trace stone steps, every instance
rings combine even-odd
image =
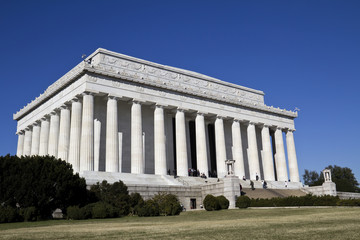
[[[245,194],[245,196],[247,196],[251,198],[270,198],[279,197],[298,196],[304,196],[307,194],[306,193],[298,189],[257,189],[253,190],[250,188],[243,188],[243,190],[242,190]]]
[[[87,185],[93,185],[104,180],[105,180],[109,183],[113,183],[120,180],[124,182],[125,184],[138,185],[164,186],[184,186],[182,184],[171,176],[165,175],[143,174],[119,173],[102,172],[88,171],[80,172],[80,176],[85,178]]]
[[[209,178],[205,179],[200,177],[194,177],[182,176],[178,176],[176,179],[181,183],[186,186],[196,186],[205,185],[211,183],[215,183],[219,180],[216,178]]]

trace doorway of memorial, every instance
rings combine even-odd
[[[192,198],[190,200],[190,209],[196,209],[196,199]]]

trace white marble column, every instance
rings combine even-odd
[[[278,127],[275,132],[275,152],[276,150],[275,159],[276,171],[277,177],[277,181],[288,181],[288,177],[287,170],[285,153],[283,141],[283,138],[282,129]]]
[[[40,140],[39,153],[40,156],[44,156],[48,154],[49,133],[50,123],[47,115],[41,119]]]
[[[74,172],[79,172],[80,170],[80,149],[81,129],[82,107],[82,105],[78,98],[74,98],[71,103],[72,107],[71,112],[70,135],[70,142],[69,149],[68,162],[72,165]]]
[[[93,171],[99,171],[100,165],[100,151],[101,133],[101,123],[98,119],[94,119],[94,148],[93,159],[94,166]]]
[[[94,167],[94,161],[93,163],[94,157],[94,96],[90,93],[83,93],[83,101],[82,124],[81,134],[80,155],[80,172],[85,171],[93,171]]]
[[[58,149],[59,130],[59,116],[56,110],[51,113],[50,122],[49,137],[48,150],[48,154],[51,156],[57,157]]]
[[[196,147],[197,167],[198,169],[201,174],[204,173],[207,177],[208,175],[208,164],[207,147],[206,142],[207,144],[206,137],[205,125],[204,114],[199,112],[198,111],[195,121],[196,127],[195,125],[196,137]]]
[[[233,149],[232,147],[233,153],[233,157],[235,161],[234,166],[235,175],[241,178],[246,175],[245,174],[245,169],[244,165],[243,152],[241,134],[240,122],[239,121],[235,119],[232,124],[232,135]]]
[[[247,128],[248,142],[248,157],[249,165],[250,179],[252,180],[256,180],[256,175],[257,173],[260,179],[260,171],[259,160],[257,143],[256,134],[255,123],[251,122],[250,122]]]
[[[68,162],[68,155],[70,140],[70,110],[67,105],[63,105],[60,109],[60,118],[59,137],[58,154],[58,158],[67,162]]]
[[[272,148],[270,138],[269,126],[267,125],[263,125],[262,128],[261,132],[262,142],[262,151],[263,155],[262,159],[264,176],[264,180],[271,181],[275,181],[274,167],[273,160]]]
[[[175,115],[176,135],[176,166],[177,175],[180,176],[188,176],[188,167],[187,148],[186,135],[185,118],[185,114],[183,109],[177,109],[176,116]]]
[[[298,168],[298,164],[296,154],[294,139],[293,134],[294,130],[290,129],[288,129],[286,135],[286,139],[288,158],[289,167],[290,181],[293,182],[300,182],[299,172]]]
[[[141,103],[138,101],[134,100],[132,104],[131,111],[131,173],[136,173],[141,174],[145,173],[145,165],[143,161],[143,141],[142,124],[142,120]]]
[[[17,133],[18,137],[17,152],[16,154],[19,158],[20,157],[23,155],[24,143],[24,136],[25,138],[24,131],[22,130]]]
[[[166,175],[167,173],[166,158],[166,145],[164,117],[164,111],[163,106],[157,105],[155,106],[154,115],[154,158],[155,170],[155,174],[160,175]]]
[[[30,156],[31,154],[32,135],[32,129],[28,128],[26,128],[25,131],[24,141],[23,156]]]
[[[118,113],[117,98],[112,96],[108,96],[107,104],[106,137],[106,172],[119,172],[119,153],[118,132]]]
[[[32,140],[31,149],[31,155],[38,155],[39,153],[39,149],[40,133],[40,127],[38,122],[37,122],[33,124]]]
[[[218,177],[224,177],[227,173],[225,162],[227,160],[226,153],[225,137],[223,120],[222,118],[218,116],[215,121],[215,137],[216,155],[217,173]]]

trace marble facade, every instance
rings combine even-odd
[[[229,83],[194,72],[158,64],[102,49],[98,49],[83,61],[46,89],[44,93],[13,115],[17,123],[17,132],[18,138],[17,155],[52,155],[71,163],[75,172],[99,171],[103,172],[164,175],[175,170],[178,176],[188,176],[188,168],[194,168],[208,176],[215,173],[220,179],[226,175],[226,160],[231,159],[235,160],[233,171],[236,176],[254,180],[258,178],[269,181],[300,182],[294,139],[294,120],[297,116],[296,112],[265,105],[263,92]]]

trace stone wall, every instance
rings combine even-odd
[[[322,186],[305,187],[300,190],[302,190],[307,193],[310,193],[314,195],[319,196],[326,195],[337,196],[336,188],[336,184],[332,182],[325,182],[327,183],[323,183]]]
[[[139,193],[145,200],[153,197],[157,194],[162,193],[168,193],[173,194],[177,196],[180,202],[186,209],[190,209],[190,199],[196,199],[196,208],[198,209],[200,208],[200,204],[202,204],[203,198],[201,187],[196,187],[174,186],[160,186],[138,185],[127,185],[129,193],[129,194],[134,193]]]
[[[338,195],[340,199],[360,199],[360,193],[346,192],[337,192],[337,197]]]

